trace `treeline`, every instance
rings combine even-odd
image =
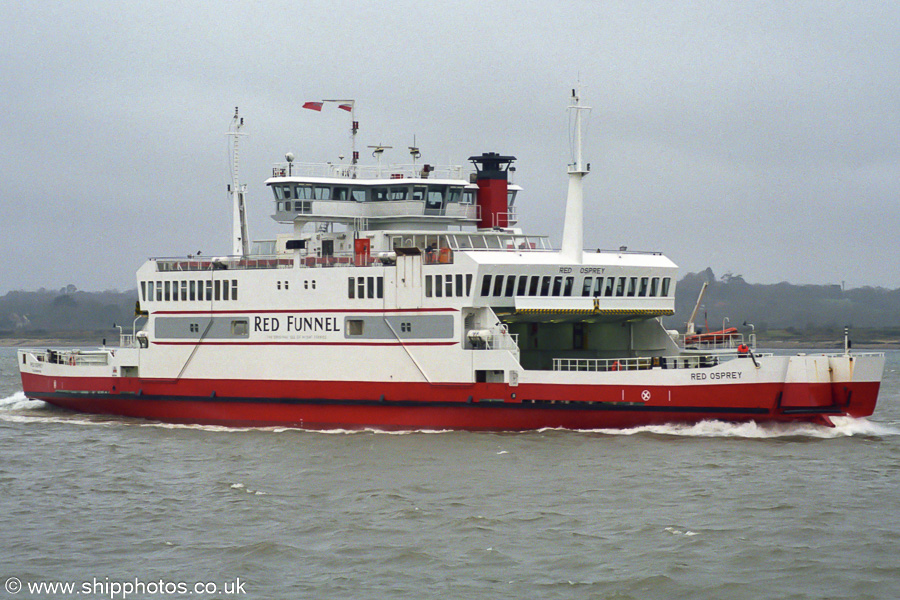
[[[112,331],[114,323],[129,327],[133,321],[137,290],[120,291],[86,292],[77,290],[72,284],[58,291],[43,289],[34,292],[12,291],[0,298],[0,335],[25,337],[65,331]]]
[[[710,282],[695,322],[698,328],[718,330],[724,326],[776,337],[782,332],[809,337],[841,335],[844,327],[877,330],[900,337],[900,289],[865,287],[844,290],[836,285],[749,284],[739,275],[728,273],[719,278],[709,269],[699,273],[689,273],[677,283],[675,303],[676,315],[663,319],[667,328],[683,330],[700,292],[703,282]],[[70,285],[60,290],[14,291],[0,297],[0,335],[26,337],[51,332],[76,331],[111,331],[113,324],[130,325],[133,319],[137,290],[92,292],[80,291]]]
[[[796,285],[785,282],[774,284],[749,284],[741,276],[728,273],[717,279],[710,268],[700,273],[689,273],[679,281],[676,290],[676,315],[665,319],[667,327],[682,330],[694,307],[704,282],[710,282],[695,321],[695,325],[714,331],[726,327],[735,327],[748,332],[752,329],[766,337],[778,337],[778,332],[811,337],[840,336],[847,325],[854,330],[871,329],[900,337],[900,289],[890,290],[884,288],[864,287],[843,290],[840,285]]]

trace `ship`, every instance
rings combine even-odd
[[[706,420],[767,423],[804,422],[831,425],[834,417],[867,417],[875,410],[884,364],[884,353],[851,351],[849,343],[835,353],[780,355],[757,350],[754,334],[698,335],[666,329],[662,319],[674,314],[677,265],[662,253],[583,248],[583,180],[591,171],[582,158],[582,115],[588,108],[574,89],[568,104],[573,140],[561,246],[554,248],[547,236],[525,233],[518,221],[520,187],[515,182],[515,156],[491,152],[472,155],[465,166],[440,166],[422,162],[419,147],[410,147],[411,165],[382,165],[385,146],[371,146],[377,165],[360,165],[354,100],[326,100],[303,105],[316,111],[332,102],[350,114],[352,148],[349,161],[303,164],[288,152],[265,181],[276,221],[287,229],[272,239],[249,241],[245,202],[247,188],[238,177],[238,150],[245,122],[236,109],[229,128],[233,172],[228,189],[232,216],[231,255],[148,259],[136,272],[138,303],[130,331],[119,325],[119,344],[96,348],[20,349],[17,355],[25,396],[75,411],[176,423],[317,429],[454,430],[618,429],[661,424],[691,424]]]

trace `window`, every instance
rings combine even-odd
[[[660,279],[659,277],[655,277],[651,279],[650,296],[652,297],[656,297],[658,292],[659,285]]]
[[[235,320],[231,321],[231,332],[233,336],[244,337],[248,337],[249,333],[249,327],[248,320],[244,319],[239,320]]]
[[[597,297],[601,296],[603,286],[603,282],[604,278],[602,277],[598,277],[595,282],[593,293],[593,297]]]
[[[528,296],[536,296],[538,291],[539,284],[540,278],[539,276],[531,276],[530,280],[530,284],[528,292]]]
[[[604,296],[609,297],[613,296],[615,285],[616,277],[607,277],[606,280],[606,286]]]
[[[192,333],[199,333],[199,325],[195,323],[190,323],[189,326],[189,331]]]
[[[375,293],[374,288],[375,286],[374,281],[375,277],[367,277],[367,298],[375,298]]]
[[[353,201],[362,202],[366,202],[366,192],[365,188],[351,188],[350,193],[351,193],[351,197]]]
[[[283,200],[284,198],[284,194],[283,190],[281,186],[273,186],[273,190],[276,198],[278,200]],[[281,203],[279,203],[280,207]]]
[[[401,332],[407,332],[405,333],[411,332],[411,323],[409,322],[401,322]]]
[[[365,291],[365,278],[360,276],[357,280],[357,297],[361,299],[366,298]]]
[[[468,296],[471,294],[471,288],[473,275],[471,274],[466,274],[466,280],[465,295]]]
[[[551,278],[550,276],[543,276],[541,280],[540,296],[544,297],[549,295]]]
[[[560,296],[562,288],[563,278],[562,276],[555,276],[554,279],[552,295],[555,296]]]
[[[384,291],[384,282],[383,277],[379,276],[376,280],[376,297],[382,300]],[[315,281],[313,281],[313,288],[315,288]]]
[[[348,296],[351,300],[355,298],[355,277],[348,277]]]
[[[668,297],[669,295],[671,280],[671,278],[667,277],[662,280],[662,289],[661,296]]]
[[[593,283],[593,277],[586,277],[583,282],[582,297],[586,297],[590,296]]]
[[[230,280],[222,280],[222,290],[223,300],[228,301],[230,298]]]
[[[502,295],[502,290],[504,278],[501,274],[495,277],[493,289],[493,296],[498,297]]]
[[[644,297],[647,295],[648,285],[648,281],[649,281],[648,277],[641,277],[640,284],[638,296],[640,297]]]
[[[443,275],[435,275],[435,297],[443,297]]]
[[[169,302],[171,298],[170,289],[171,282],[167,281],[166,280],[164,291],[165,289],[164,299]]]
[[[238,298],[238,293],[237,295],[238,287],[238,280],[232,280],[232,300],[237,300]],[[287,284],[288,282],[286,280],[285,285],[285,289],[287,289]]]
[[[456,188],[450,187],[452,188],[448,188],[447,203],[458,203],[461,193],[461,188]]]
[[[213,285],[212,281],[206,281],[206,292],[205,297],[206,301],[212,301],[213,299]]]
[[[515,286],[516,276],[512,275],[507,276],[505,295],[508,297],[512,297],[515,292]]]
[[[635,296],[636,292],[637,284],[637,277],[629,277],[629,283],[628,287],[627,296],[631,297]]]
[[[327,186],[315,186],[315,198],[321,200],[327,200],[331,199],[331,188]]]
[[[313,191],[313,187],[310,185],[298,185],[295,190],[296,194],[295,198],[299,200],[306,200],[314,198]]]
[[[404,187],[391,187],[390,190],[390,201],[406,201],[408,193],[408,188]]]
[[[525,296],[527,290],[528,278],[527,276],[520,276],[518,282],[518,286],[516,292],[516,296]]]
[[[482,283],[481,296],[485,296],[489,295],[491,282],[491,275],[484,275],[483,278]]]
[[[456,287],[456,296],[463,296],[463,289],[464,291],[463,282],[463,275],[458,273],[455,277]]]
[[[617,278],[616,295],[618,297],[624,296],[626,285],[626,278],[624,277]]]
[[[565,296],[571,296],[574,285],[574,277],[568,276],[570,277],[566,277],[565,282],[563,294]]]
[[[196,282],[197,286],[197,298],[200,302],[204,300],[204,282],[202,281],[198,281]]]
[[[196,281],[190,281],[189,284],[189,300],[191,301],[195,301],[196,299]]]
[[[285,199],[291,199],[293,198],[291,186],[287,185],[283,186],[283,194]]]
[[[412,201],[424,201],[426,196],[426,192],[427,188],[424,186],[414,186],[412,194]]]
[[[460,203],[469,205],[475,203],[475,190],[464,190],[462,196]]]
[[[218,302],[221,298],[221,281],[217,279],[214,283],[214,300]]]
[[[147,283],[142,281],[141,284],[141,301],[146,301],[147,297],[146,292]]]
[[[452,275],[447,274],[445,278],[445,297],[453,297],[453,279]]]
[[[425,278],[425,297],[432,297],[432,276],[428,274]]]
[[[347,319],[347,334],[350,336],[359,336],[363,335],[364,331],[364,321],[361,319]]]
[[[332,199],[335,200],[342,200],[340,201],[348,200],[349,196],[349,188],[343,186],[339,187],[335,186],[332,191]]]

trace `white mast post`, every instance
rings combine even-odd
[[[574,162],[568,166],[569,181],[562,244],[560,254],[564,258],[578,264],[583,263],[583,178],[589,171],[585,169],[582,159],[582,111],[591,109],[580,105],[579,91],[572,89],[572,104],[567,108],[574,111],[575,130],[574,149]]]
[[[248,134],[240,132],[243,126],[243,118],[239,117],[237,106],[227,135],[232,137],[232,182],[228,187],[232,196],[233,208],[232,255],[246,257],[249,253],[249,238],[245,204],[246,184],[239,183],[239,137]]]
[[[355,117],[355,101],[351,99],[344,100],[332,99],[323,99],[322,102],[335,103],[339,105],[349,105],[351,117],[351,164],[350,169],[351,177],[355,179],[358,160],[358,153],[356,149],[356,136],[358,132],[358,123]]]

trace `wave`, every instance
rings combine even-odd
[[[834,427],[803,423],[770,423],[760,424],[755,422],[735,423],[711,420],[689,425],[663,425],[643,426],[627,429],[605,429],[583,430],[592,433],[601,433],[607,435],[632,435],[649,433],[668,436],[691,437],[706,437],[762,439],[793,437],[803,437],[823,439],[829,439],[858,436],[871,436],[880,437],[900,435],[900,429],[884,424],[870,421],[864,418],[840,417],[831,417]]]
[[[44,402],[39,400],[34,400],[27,398],[23,391],[17,391],[11,396],[6,398],[0,399],[0,410],[17,411],[40,409],[44,408],[48,405]]]

